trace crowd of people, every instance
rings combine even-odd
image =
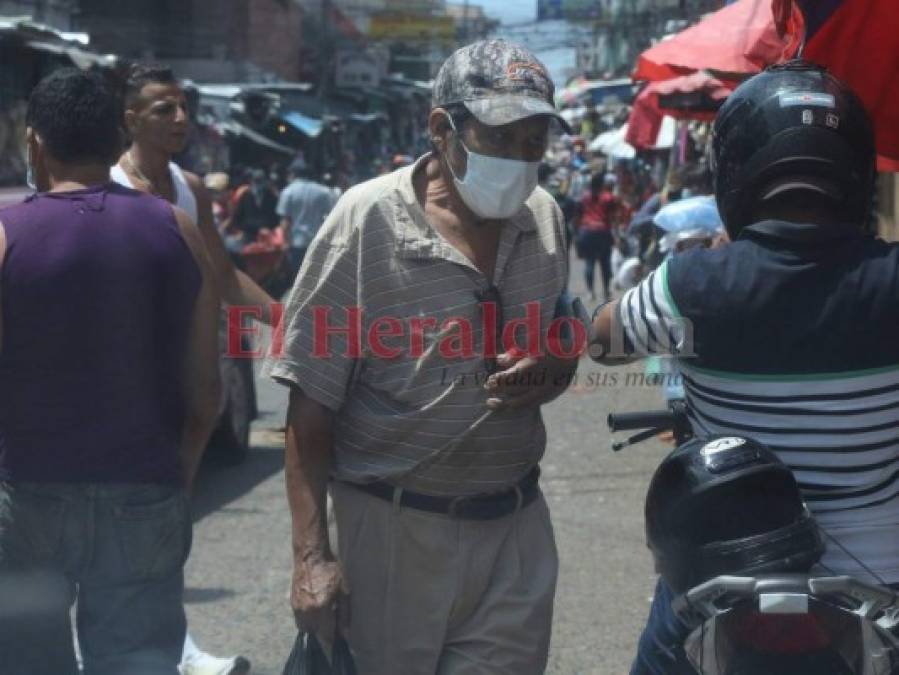
[[[574,247],[577,257],[583,261],[583,278],[590,299],[608,301],[614,293],[629,289],[646,273],[660,264],[664,254],[661,244],[662,232],[652,221],[662,207],[683,198],[712,194],[710,171],[703,160],[672,167],[665,171],[661,188],[657,187],[654,172],[643,162],[632,160],[615,160],[599,152],[590,154],[582,137],[563,135],[549,149],[540,167],[539,182],[557,200],[566,224],[566,245]],[[601,288],[597,289],[596,268],[600,271]]]
[[[26,112],[29,176],[36,193],[0,213],[0,663],[10,675],[75,675],[149,675],[246,674],[247,660],[204,655],[186,632],[183,567],[191,548],[190,494],[219,404],[218,334],[221,305],[259,306],[262,322],[274,323],[274,298],[240,267],[247,248],[280,231],[294,276],[283,316],[283,343],[269,354],[264,373],[288,391],[284,464],[293,556],[290,605],[298,629],[329,642],[344,638],[362,675],[541,675],[547,666],[559,564],[549,507],[540,488],[540,463],[549,445],[540,408],[566,391],[585,351],[525,350],[509,341],[510,326],[581,320],[594,359],[610,365],[662,352],[683,357],[696,434],[732,439],[750,428],[789,465],[828,538],[842,543],[821,560],[835,574],[855,574],[858,561],[882,584],[899,584],[895,410],[899,247],[866,237],[862,230],[873,190],[875,143],[865,112],[842,83],[807,63],[758,75],[735,91],[716,123],[717,198],[730,241],[694,247],[665,259],[653,214],[686,195],[710,190],[706,168],[670,170],[660,190],[642,170],[602,163],[569,135],[551,148],[552,125],[571,131],[553,104],[553,85],[544,66],[526,49],[503,40],[484,40],[455,51],[436,75],[428,124],[432,152],[337,196],[296,159],[283,183],[277,171],[198,177],[171,161],[187,142],[187,105],[172,71],[156,66],[135,67],[122,102],[96,74],[61,70],[37,85]],[[673,614],[672,601],[684,578],[671,572],[681,562],[693,584],[709,578],[683,560],[683,542],[655,541],[659,583],[631,674],[680,675],[692,672],[682,644],[689,629]],[[789,538],[744,515],[722,523],[696,522],[696,530],[726,548],[732,536],[752,537],[751,558],[771,565],[808,558],[803,539]],[[597,264],[605,301],[612,295],[613,254],[635,257],[641,269],[621,296],[582,318],[566,294],[571,245],[585,262],[584,279],[594,297]],[[339,541],[332,543],[326,510],[331,494]],[[755,114],[771,121],[761,134],[746,123]],[[802,111],[770,91],[807,100]],[[74,604],[79,657],[75,653],[69,615]],[[780,132],[795,134],[796,146],[778,141]]]
[[[331,174],[317,175],[302,157],[298,156],[284,172],[277,164],[268,170],[234,167],[230,174],[217,172],[205,175],[204,183],[211,196],[214,221],[236,266],[243,270],[274,295],[280,295],[298,271],[309,244],[342,193],[342,188],[334,184]]]

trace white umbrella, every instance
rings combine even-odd
[[[625,140],[628,125],[626,124],[618,129],[605,132],[597,136],[590,144],[588,148],[591,152],[598,152],[615,159],[633,159],[636,155],[636,150],[629,144]]]
[[[566,108],[560,111],[560,114],[563,119],[570,124],[572,124],[583,118],[586,110],[583,106],[575,108]]]
[[[664,116],[661,125],[654,148],[657,149],[669,149],[674,146],[677,132],[677,121],[673,118],[669,116]]]

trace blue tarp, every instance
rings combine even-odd
[[[281,115],[281,118],[303,134],[313,138],[318,136],[322,132],[323,126],[322,120],[309,117],[296,111],[289,111]]]

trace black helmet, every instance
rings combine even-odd
[[[865,109],[851,90],[820,67],[803,61],[792,62],[771,68],[751,78],[736,89],[721,108],[714,124],[712,156],[717,201],[727,232],[733,241],[748,224],[759,202],[796,190],[813,191],[830,200],[841,217],[862,226],[870,210],[874,187],[875,165],[874,135]]]
[[[718,575],[752,575],[766,573],[807,572],[823,553],[824,545],[816,522],[806,507],[792,472],[766,446],[747,438],[731,436],[714,436],[694,439],[674,450],[659,466],[652,479],[646,499],[645,514],[647,543],[655,558],[656,570],[677,595]]]

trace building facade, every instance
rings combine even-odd
[[[627,76],[636,61],[639,54],[664,35],[677,32],[695,22],[703,15],[721,8],[725,4],[724,0],[602,0],[597,6],[595,14],[592,18],[583,18],[579,22],[592,28],[592,33],[582,39],[577,48],[577,70],[593,78]]]
[[[71,31],[75,30],[74,22],[78,11],[78,0],[0,0],[0,15],[9,17],[24,16],[30,17],[33,22],[47,25],[60,31]]]
[[[260,81],[278,79],[297,80],[300,74],[300,52],[303,9],[296,0],[102,0],[0,0],[0,15],[30,16],[34,21],[47,24],[64,31],[80,31],[90,35],[92,48],[100,52],[116,54],[128,60],[158,60],[173,64],[182,76],[205,81]]]

